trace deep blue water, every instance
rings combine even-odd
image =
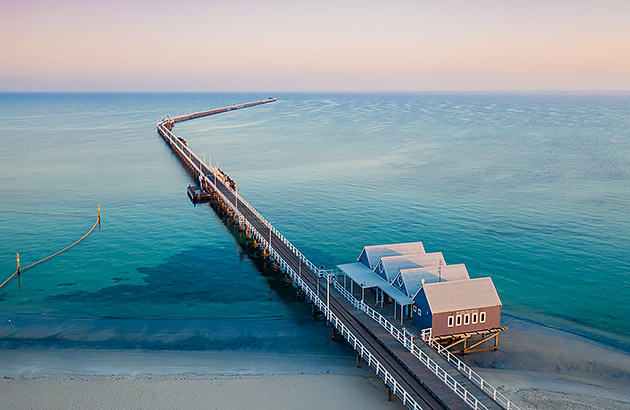
[[[364,245],[422,240],[427,251],[443,251],[448,264],[465,263],[472,277],[492,276],[507,313],[585,335],[630,350],[630,94],[279,94],[275,103],[178,124],[175,129],[199,155],[207,154],[238,183],[240,193],[318,265],[332,266],[353,261]],[[21,291],[15,282],[0,291],[0,346],[63,346],[286,351],[344,354],[343,348],[327,339],[328,329],[310,318],[310,309],[273,277],[261,274],[208,206],[191,206],[184,189],[192,180],[158,135],[154,125],[159,118],[265,98],[260,94],[0,94],[0,210],[93,213],[100,202],[104,228],[70,251],[24,273]],[[90,219],[0,213],[0,280],[15,272],[15,252],[20,252],[23,265],[45,257],[81,237],[94,221]]]

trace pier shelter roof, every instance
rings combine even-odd
[[[410,254],[415,254],[417,253],[424,254],[425,252],[422,242],[411,242],[409,243],[404,243],[381,245],[365,246],[359,258],[359,262],[363,263],[367,268],[374,269],[382,257]]]
[[[442,266],[446,265],[444,258],[441,252],[436,252],[434,253],[414,254],[410,254],[394,256],[382,257],[376,267],[375,272],[390,283],[397,277],[401,269],[407,269],[427,267],[442,265]]]
[[[400,290],[377,275],[370,269],[361,263],[352,263],[340,265],[337,266],[343,273],[349,277],[362,288],[378,288],[388,295],[400,305],[408,305],[413,303],[413,300]]]
[[[425,284],[422,288],[430,307],[432,314],[462,310],[498,306],[502,305],[491,278],[486,277],[482,278]]]
[[[469,277],[465,264],[457,264],[455,265],[435,266],[418,268],[404,269],[400,269],[398,276],[394,280],[393,285],[398,288],[412,298],[414,297],[422,286],[422,280],[424,280],[425,284],[430,283],[442,282],[460,280],[467,280]]]

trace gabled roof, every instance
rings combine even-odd
[[[469,277],[465,264],[459,264],[455,265],[435,266],[428,267],[405,269],[401,269],[393,284],[400,289],[405,290],[409,297],[413,298],[422,286],[422,281],[424,278],[425,284],[431,283],[451,281],[462,280],[467,280]],[[404,284],[404,286],[400,284],[401,280]]]
[[[430,309],[433,314],[469,309],[491,307],[502,305],[491,278],[487,277],[483,278],[455,281],[432,283],[425,283],[419,294],[424,293],[428,302]]]
[[[385,279],[392,282],[396,277],[401,269],[421,268],[422,267],[438,266],[439,264],[446,265],[443,256],[441,252],[434,252],[436,253],[412,254],[394,256],[382,257],[376,267],[375,271]]]
[[[405,243],[382,245],[365,246],[358,260],[370,269],[374,269],[382,257],[408,254],[425,253],[425,252],[422,242],[412,242],[408,243]]]

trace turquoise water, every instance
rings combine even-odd
[[[275,94],[279,102],[179,124],[175,129],[201,157],[204,151],[238,183],[240,193],[316,264],[330,266],[355,260],[363,245],[422,240],[427,251],[443,251],[448,264],[465,263],[472,277],[492,276],[507,313],[582,334],[630,351],[630,217],[630,94],[519,94]],[[93,213],[100,202],[104,227],[70,251],[24,273],[21,291],[15,282],[0,291],[0,346],[59,346],[312,352],[324,355],[348,354],[345,347],[329,341],[327,328],[310,318],[310,309],[273,275],[261,274],[209,207],[190,205],[184,190],[192,180],[154,129],[158,118],[265,98],[259,94],[0,94],[0,210]],[[7,277],[15,271],[15,252],[20,252],[23,265],[45,257],[79,238],[93,225],[90,219],[0,213],[0,276]]]

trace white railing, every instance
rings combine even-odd
[[[231,200],[204,174],[194,162],[189,162],[195,171],[202,175],[205,180],[222,198],[238,217],[250,230],[255,237],[268,249],[270,256],[276,260],[285,271],[305,293],[312,302],[325,314],[328,319],[358,353],[385,383],[402,401],[404,405],[413,410],[423,410],[421,406],[414,400],[400,384],[375,357],[357,338],[319,296],[303,279],[268,242],[265,235],[260,233],[242,214],[233,204]],[[183,157],[192,158],[192,151],[184,145],[164,126],[163,122],[158,124],[158,129],[162,131],[164,137],[168,139],[171,146],[179,151]],[[279,234],[268,221],[261,217],[266,226],[270,226],[274,234],[316,274],[321,278],[322,274],[319,269],[306,258],[285,238]],[[248,206],[256,216],[261,215],[234,192],[237,199]]]
[[[475,372],[466,364],[432,338],[432,328],[422,330],[421,339],[433,348],[472,382],[476,385],[495,401],[508,410],[520,410],[517,406],[479,375]]]
[[[382,315],[362,301],[359,301],[345,289],[341,283],[335,281],[335,286],[345,298],[376,321],[409,350],[416,357],[422,362],[437,376],[442,380],[473,408],[487,408],[480,402],[460,384],[449,376],[445,380],[443,376],[446,372],[440,368],[438,372],[439,366],[414,344],[415,335],[406,329],[400,330]],[[428,328],[421,331],[421,339],[432,347],[474,384],[487,394],[491,398],[500,405],[509,410],[520,410],[517,406],[502,394],[489,383],[453,354],[439,344],[436,340],[432,338],[432,329]]]
[[[358,301],[337,280],[333,280],[334,287],[354,306],[365,312],[383,327],[439,378],[446,384],[471,407],[475,409],[488,409],[485,405],[453,378],[414,344],[414,335],[405,329],[401,331],[380,314],[362,301]],[[267,239],[268,233],[262,234],[247,220],[230,199],[226,197],[206,175],[207,171],[217,177],[218,169],[206,164],[163,125],[167,121],[163,121],[157,125],[168,137],[170,145],[178,149],[183,156],[189,158],[192,166],[198,174],[203,175],[206,180],[223,199],[238,217],[241,224],[245,224],[256,238],[270,251],[270,255],[274,258],[307,294],[312,301],[329,317],[327,309],[324,303],[293,270],[273,248]],[[431,336],[430,330],[422,332],[422,340],[426,342],[473,383],[477,386],[496,402],[508,410],[520,410],[519,408],[458,358],[434,340]],[[289,241],[261,214],[234,190],[232,190],[236,202],[242,206],[246,206],[271,232],[278,239],[314,273],[321,277],[326,276]],[[188,115],[179,117],[177,122],[192,118]],[[401,398],[404,402],[412,399],[405,394]],[[379,370],[383,367],[377,364],[376,370],[380,377]],[[394,392],[401,389],[399,386],[394,388]],[[349,342],[351,341],[344,335]]]
[[[381,325],[384,328],[422,363],[472,408],[477,409],[487,410],[486,406],[442,368],[431,358],[414,344],[414,335],[410,332],[406,330],[401,331],[384,317],[362,301],[358,301],[354,296],[349,293],[341,283],[335,281],[335,288],[339,291],[352,303]]]

